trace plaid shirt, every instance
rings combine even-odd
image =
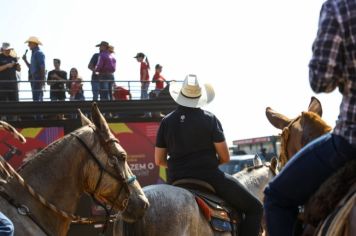
[[[323,5],[320,13],[318,33],[312,47],[313,55],[309,65],[309,78],[311,87],[315,93],[326,92],[331,92],[337,87],[343,95],[339,116],[334,129],[332,133],[342,136],[352,145],[356,146],[356,0],[327,0]]]

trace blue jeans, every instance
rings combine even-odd
[[[356,148],[352,147],[344,138],[334,134],[328,133],[318,138],[310,143],[298,152],[286,165],[283,169],[269,184],[264,191],[265,195],[265,201],[264,206],[268,231],[270,236],[286,236],[293,235],[293,230],[295,225],[298,212],[298,207],[305,204],[308,199],[312,196],[323,182],[334,173],[348,161],[356,158]]]
[[[43,101],[43,85],[42,87],[43,82],[35,79],[31,81],[31,85],[32,91],[33,101]]]
[[[98,79],[94,79],[96,80],[92,80],[91,82],[93,97],[93,101],[97,101],[99,96],[100,87],[100,83]]]
[[[109,94],[111,90],[109,88],[110,85],[112,85],[112,83],[114,80],[114,76],[110,74],[106,74],[108,75],[99,75],[100,85],[100,100],[110,100],[110,97],[112,97],[112,95],[110,96]]]
[[[11,220],[5,216],[1,211],[0,214],[0,235],[3,236],[13,236],[14,234],[14,226]]]
[[[141,98],[142,100],[146,100],[149,99],[148,91],[149,85],[149,81],[145,82],[141,82]]]

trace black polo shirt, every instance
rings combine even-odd
[[[168,162],[168,170],[169,180],[172,181],[182,178],[194,178],[203,176],[217,170],[219,163],[215,149],[214,143],[223,142],[225,139],[222,127],[220,121],[216,118],[214,114],[199,108],[191,108],[180,106],[177,109],[162,119],[157,135],[156,143],[156,147],[163,148],[167,148],[169,157]]]

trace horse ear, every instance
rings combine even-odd
[[[278,162],[277,158],[276,157],[272,157],[271,160],[270,164],[271,162],[271,168],[276,171],[277,170]]]
[[[311,99],[308,109],[308,111],[313,112],[317,114],[321,117],[322,117],[322,108],[321,103],[316,97],[312,96]]]
[[[0,129],[4,129],[11,133],[13,136],[21,142],[24,143],[26,143],[26,140],[24,136],[20,133],[12,126],[6,122],[2,121],[0,121]]]
[[[93,122],[98,129],[102,131],[109,131],[109,127],[104,117],[100,111],[96,103],[94,102],[92,105],[92,118]]]
[[[283,130],[283,128],[287,126],[291,121],[292,120],[283,115],[273,110],[272,108],[268,107],[266,109],[266,114],[267,118],[272,125],[277,128]]]
[[[253,162],[254,166],[258,166],[262,165],[262,161],[260,157],[258,157],[260,156],[256,154],[253,160]]]
[[[78,109],[78,113],[80,114],[81,122],[82,126],[89,125],[93,123],[82,113],[80,109]]]

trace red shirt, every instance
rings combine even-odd
[[[166,81],[165,78],[160,75],[161,74],[156,72],[153,77],[152,81],[155,82],[156,82],[156,89],[161,90],[164,88],[164,82]]]
[[[130,94],[129,90],[126,89],[120,86],[116,86],[114,92],[114,94],[113,95],[115,100],[130,100]]]
[[[149,70],[148,66],[145,62],[141,62],[140,71],[140,77],[141,81],[149,81]],[[145,78],[142,78],[142,76],[144,72],[145,71],[146,71],[146,75]]]

